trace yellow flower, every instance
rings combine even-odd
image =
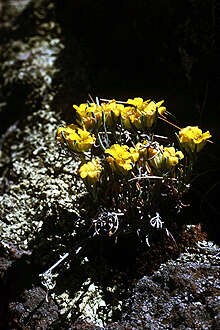
[[[83,152],[87,151],[92,148],[92,147],[96,140],[94,136],[95,135],[89,135],[91,134],[87,131],[78,127],[75,125],[69,125],[66,127],[59,127],[57,131],[57,139],[62,142],[63,142],[62,135],[62,131],[66,141],[67,141],[69,145],[72,149],[73,150],[77,152]]]
[[[113,99],[107,103],[103,103],[101,104],[102,108],[104,111],[106,124],[109,126],[111,126],[115,123],[116,123],[120,115],[124,108],[124,105],[120,104],[117,104],[115,100]]]
[[[132,99],[128,99],[127,102],[129,104],[127,107],[125,107],[121,114],[122,116],[123,123],[126,128],[129,129],[134,125],[137,129],[141,129],[150,128],[153,124],[156,118],[157,111],[158,109],[158,114],[163,114],[166,110],[166,108],[161,106],[162,105],[164,101],[163,100],[159,102],[155,103],[154,101],[149,100],[143,101],[143,99],[141,98],[136,98]],[[134,106],[129,105],[133,104]]]
[[[174,147],[164,147],[163,150],[163,154],[162,159],[165,160],[165,164],[166,168],[170,168],[176,166],[178,164],[179,160],[183,159],[184,157],[183,153],[180,151],[178,151],[176,152]]]
[[[133,105],[140,110],[142,110],[144,102],[142,98],[138,97],[133,99],[128,99],[127,102],[128,104],[132,104]]]
[[[184,157],[183,153],[180,151],[175,151],[175,147],[165,147],[161,146],[157,149],[159,150],[150,147],[148,150],[149,162],[154,168],[159,169],[170,169],[176,166],[179,162],[179,160],[183,159]]]
[[[78,120],[78,123],[87,129],[91,129],[95,126],[93,125],[97,125],[97,127],[100,127],[101,123],[102,113],[102,107],[94,103],[90,103],[89,105],[85,103],[84,103],[79,106],[75,105],[73,105],[73,108],[76,109],[78,116],[79,114],[80,120]],[[96,119],[94,117],[95,115]]]
[[[90,104],[87,108],[87,114],[90,114],[88,115],[93,116],[93,113],[98,121],[100,119],[102,118],[102,106],[98,105],[95,103],[90,103]]]
[[[142,114],[141,113],[139,109],[138,111],[138,108],[131,106],[127,106],[122,109],[121,113],[123,125],[124,125],[126,129],[131,129],[133,124],[137,129],[139,129],[141,128],[141,118]]]
[[[82,179],[83,179],[87,180],[89,184],[93,184],[97,182],[99,179],[102,169],[102,167],[99,159],[97,158],[89,162],[88,162],[80,167],[79,169],[79,173]]]
[[[187,126],[179,131],[179,139],[183,147],[184,147],[186,151],[199,152],[205,145],[207,141],[207,139],[211,137],[211,135],[209,131],[207,131],[204,133],[201,132],[203,131],[197,127],[199,126]]]
[[[137,161],[139,158],[139,153],[137,149],[132,147],[130,147],[129,150],[131,157],[131,158],[133,162],[133,163],[137,162]]]
[[[164,100],[162,100],[156,103],[153,101],[150,102],[144,109],[146,112],[149,109],[151,109],[155,111],[157,110],[155,109],[158,109],[158,113],[161,115],[162,114],[166,111],[166,107],[162,106],[161,108],[161,106],[164,102]]]
[[[146,159],[148,156],[148,150],[149,144],[145,139],[144,141],[140,143],[140,142],[136,144],[135,148],[137,148],[135,149],[139,152],[139,156],[143,156]]]
[[[143,111],[144,107],[149,101],[150,100],[144,101],[143,100],[143,99],[139,97],[132,99],[128,99],[127,102],[129,105],[124,108],[121,113],[122,117],[123,125],[124,123],[125,128],[130,129],[132,128],[132,125],[136,127],[137,129],[141,129],[142,125],[142,121],[141,119],[143,116]],[[135,106],[130,106],[133,105]]]
[[[159,147],[158,145],[158,149],[150,147],[148,149],[148,158],[149,164],[153,167],[157,169],[160,169],[162,166],[162,159],[163,161],[162,154],[162,147]]]
[[[87,115],[87,111],[86,110],[88,105],[86,104],[88,103],[84,103],[82,104],[78,105],[80,106],[74,105],[73,104],[73,108],[76,110],[80,117],[85,117]]]
[[[77,112],[80,118],[80,120],[78,120],[78,123],[87,129],[93,129],[95,125],[98,129],[101,126],[103,113],[104,112],[105,119],[105,123],[109,126],[111,126],[115,123],[116,123],[119,116],[120,116],[121,112],[124,108],[124,105],[120,104],[119,104],[113,99],[106,103],[101,103],[101,105],[97,105],[96,103],[90,103],[88,104],[84,103],[78,106],[77,105],[73,105],[73,107]]]
[[[146,127],[149,128],[152,126],[156,118],[157,111],[158,109],[158,114],[162,114],[166,111],[166,107],[161,107],[161,106],[164,101],[163,99],[162,101],[155,103],[154,101],[150,101],[149,104],[147,100],[144,104],[144,105],[142,113],[143,115],[146,119]]]
[[[64,136],[67,141],[69,140],[69,135],[73,133],[78,127],[76,125],[72,124],[70,125],[69,125],[65,127],[58,127],[57,132],[57,140],[61,142],[63,141],[62,132]]]
[[[113,170],[115,171],[120,170],[123,174],[127,171],[131,170],[132,168],[133,163],[134,163],[138,160],[139,156],[138,152],[133,148],[129,148],[128,146],[124,145],[120,146],[119,144],[115,144],[110,147],[110,148],[105,150],[105,153],[109,154],[110,156],[106,158],[107,161]]]

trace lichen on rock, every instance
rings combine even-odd
[[[19,246],[26,249],[29,241],[33,238],[34,230],[39,229],[39,216],[45,212],[49,214],[54,207],[58,205],[70,211],[77,208],[76,199],[77,196],[84,191],[80,183],[76,178],[76,162],[72,161],[63,167],[63,172],[56,174],[62,164],[59,157],[59,149],[55,141],[54,133],[59,121],[59,116],[48,109],[43,109],[27,117],[27,121],[23,128],[15,128],[3,143],[3,148],[1,156],[1,168],[5,170],[5,174],[2,180],[2,189],[7,183],[7,191],[0,197],[2,206],[1,211],[2,244],[11,240],[17,241]],[[67,156],[66,161],[70,160]]]
[[[170,260],[160,266],[160,268],[150,276],[146,276],[137,282],[132,295],[125,304],[126,310],[122,317],[122,322],[118,324],[125,327],[144,328],[152,327],[159,329],[166,329],[170,328],[174,329],[199,328],[215,329],[219,322],[219,316],[218,311],[220,306],[218,297],[220,293],[219,286],[219,261],[220,263],[219,248],[210,242],[205,244],[203,249],[196,247],[190,247],[175,260]],[[208,246],[212,246],[211,251]]]

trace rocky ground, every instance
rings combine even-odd
[[[87,201],[85,189],[77,174],[77,161],[61,150],[55,139],[57,126],[61,125],[72,117],[72,104],[78,102],[91,88],[92,81],[86,58],[86,51],[75,37],[68,39],[71,31],[66,35],[66,26],[55,2],[47,0],[35,1],[0,1],[0,13],[2,20],[0,27],[0,54],[1,60],[0,99],[1,142],[0,157],[1,187],[0,204],[0,294],[1,298],[0,315],[0,329],[129,329],[186,329],[216,329],[219,321],[219,268],[220,252],[218,246],[209,240],[209,226],[205,222],[206,234],[194,213],[191,219],[186,219],[182,216],[179,224],[173,224],[173,231],[178,247],[174,246],[169,239],[159,234],[150,248],[140,243],[136,237],[121,239],[116,246],[112,239],[97,239],[88,234],[91,223],[85,205]],[[55,270],[43,273],[48,269],[63,256],[68,256]],[[193,221],[196,225],[186,227]],[[212,214],[217,214],[215,208]]]

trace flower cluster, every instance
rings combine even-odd
[[[78,121],[77,119],[78,124],[84,127],[88,130],[89,129],[99,128],[101,126],[103,117],[103,115],[105,119],[105,123],[109,126],[112,126],[114,122],[118,119],[121,113],[125,106],[121,104],[117,104],[115,100],[111,100],[111,101],[107,103],[103,103],[100,105],[93,102],[88,104],[89,103],[84,103],[78,106],[77,105],[73,105],[73,107],[76,111],[78,116]]]
[[[109,164],[113,170],[114,171],[119,171],[123,173],[124,174],[126,174],[126,170],[127,171],[131,170],[134,164],[135,164],[139,157],[139,155],[138,151],[134,148],[130,147],[130,148],[126,145],[113,144],[110,148],[105,150],[105,153],[111,155],[106,158],[106,159]]]
[[[88,184],[93,184],[98,181],[102,170],[102,167],[99,159],[97,158],[82,165],[79,169],[79,173],[82,179],[83,179],[87,180]]]
[[[166,108],[161,106],[162,105],[164,101],[163,100],[159,102],[155,103],[154,101],[149,100],[145,101],[144,102],[142,98],[136,98],[132,99],[128,99],[127,103],[131,105],[124,107],[124,108],[121,113],[122,119],[123,122],[126,128],[129,129],[133,126],[137,129],[142,129],[151,128],[153,125],[156,119],[158,114],[163,114],[166,110]]]
[[[77,125],[69,125],[66,127],[59,127],[57,131],[57,140],[61,142],[62,143],[67,143],[68,147],[74,151],[77,152],[85,152],[92,148],[96,140],[94,136],[95,135],[90,135],[90,133],[84,129],[80,129],[82,128],[75,126]]]
[[[152,166],[153,167],[157,169],[170,169],[174,167],[178,164],[180,160],[184,158],[184,156],[182,152],[180,151],[175,151],[175,148],[173,147],[166,147],[160,146],[158,150],[151,148],[149,150],[149,155],[150,159],[149,161]]]
[[[137,139],[138,133],[128,138],[133,146],[118,143],[116,136],[113,132],[107,132],[105,128],[113,126],[119,131],[123,129],[124,136],[126,136],[126,130],[135,129],[140,132],[147,131],[154,123],[158,115],[162,115],[166,111],[166,107],[162,106],[164,101],[155,102],[150,100],[144,101],[142,98],[138,97],[133,99],[129,99],[125,102],[116,103],[116,99],[101,103],[85,103],[78,105],[73,105],[78,115],[77,122],[79,126],[72,124],[65,127],[59,127],[57,133],[57,140],[66,145],[74,152],[83,153],[88,152],[94,145],[97,139],[103,147],[101,135],[101,128],[103,128],[106,142],[108,139],[108,147],[104,148],[104,152],[102,157],[102,161],[107,163],[113,172],[126,175],[133,170],[137,172],[137,167],[140,171],[141,166],[147,165],[151,167],[151,173],[158,173],[162,174],[171,171],[175,177],[174,170],[184,157],[183,151],[194,153],[200,151],[211,136],[208,131],[204,133],[197,127],[188,126],[179,130],[179,140],[182,150],[177,152],[173,146],[165,146],[161,145],[156,141],[152,141],[152,136],[148,135],[149,139],[134,144]],[[100,178],[101,171],[106,165],[101,165],[101,161],[97,158],[87,163],[85,160],[79,170],[81,178],[92,184],[96,183]],[[109,144],[111,138],[113,143]]]
[[[81,161],[78,171],[79,175],[84,182],[88,191],[92,196],[92,201],[99,204],[105,208],[112,204],[118,210],[115,214],[137,214],[132,218],[149,216],[152,227],[155,212],[160,220],[160,212],[166,204],[168,199],[173,206],[174,200],[178,206],[180,196],[188,189],[196,154],[203,148],[211,136],[209,131],[204,132],[196,126],[188,126],[182,129],[178,129],[176,140],[155,134],[157,119],[164,120],[169,123],[166,108],[163,101],[156,102],[149,99],[145,101],[140,96],[123,102],[114,100],[98,100],[77,105],[73,105],[77,115],[76,123],[63,127],[59,127],[57,131],[57,139],[63,147],[66,147],[78,156]],[[118,229],[119,221],[116,216],[116,224]],[[128,226],[134,226],[131,219],[131,223],[127,222]],[[162,227],[163,220],[160,224],[157,228]],[[163,198],[167,199],[163,205]],[[161,139],[167,143],[161,143]],[[108,228],[112,227],[108,223]]]
[[[197,127],[199,126],[187,126],[179,131],[179,139],[184,149],[189,152],[189,151],[194,152],[199,152],[205,145],[207,141],[211,136],[210,132],[208,131],[204,133],[201,132],[203,131]]]
[[[151,128],[154,123],[156,119],[158,114],[163,114],[166,110],[165,106],[161,106],[164,101],[156,102],[149,100],[144,101],[143,99],[138,97],[133,99],[128,99],[124,104],[118,103],[114,100],[110,100],[109,102],[104,102],[100,104],[93,103],[84,103],[78,106],[73,104],[73,107],[76,111],[79,118],[77,122],[81,125],[87,129],[99,128],[102,124],[103,116],[107,126],[114,126],[117,122],[121,115],[122,122],[126,129],[130,129],[133,127],[137,129],[142,129]]]

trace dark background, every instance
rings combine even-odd
[[[54,86],[57,95],[54,105],[65,113],[72,110],[72,104],[85,101],[89,93],[95,96],[125,100],[129,97],[141,96],[145,99],[151,98],[155,100],[164,99],[168,110],[178,118],[181,126],[192,124],[211,130],[215,140],[220,137],[218,125],[220,102],[218,97],[220,76],[219,62],[220,28],[220,3],[216,0],[142,0],[130,1],[82,0],[78,1],[66,0],[50,0],[26,1],[29,5],[18,14],[12,10],[19,7],[19,1],[12,1],[0,0],[0,41],[3,51],[0,57],[1,62],[6,60],[10,40],[25,40],[28,44],[28,38],[36,36],[42,19],[39,15],[35,16],[35,9],[46,11],[48,4],[55,5],[52,16],[49,10],[46,22],[54,21],[61,25],[61,37],[65,47],[56,63],[56,67],[59,71],[54,80]],[[10,86],[6,85],[0,92],[0,99],[9,103],[8,107],[5,112],[1,112],[1,121],[5,126],[1,133],[13,122],[13,117],[19,119],[18,107],[15,106],[20,102],[23,113],[27,110],[22,104],[23,99],[28,96],[29,90],[34,87],[19,80]],[[11,120],[6,120],[10,113]],[[1,75],[0,83],[4,83]],[[12,97],[10,89],[14,89]]]
[[[219,82],[220,77],[219,70],[219,52],[220,8],[216,1],[187,0],[181,1],[166,0],[160,1],[147,0],[129,1],[105,1],[101,0],[93,1],[83,0],[85,1],[57,1],[57,16],[63,30],[71,54],[71,41],[77,39],[83,52],[82,65],[87,66],[89,82],[89,92],[95,95],[105,97],[117,97],[121,99],[134,96],[151,97],[157,100],[161,98],[165,99],[169,111],[177,115],[183,125],[190,124],[199,124],[206,128],[210,125],[215,125],[220,105],[218,98]],[[215,134],[219,131],[214,126]]]

